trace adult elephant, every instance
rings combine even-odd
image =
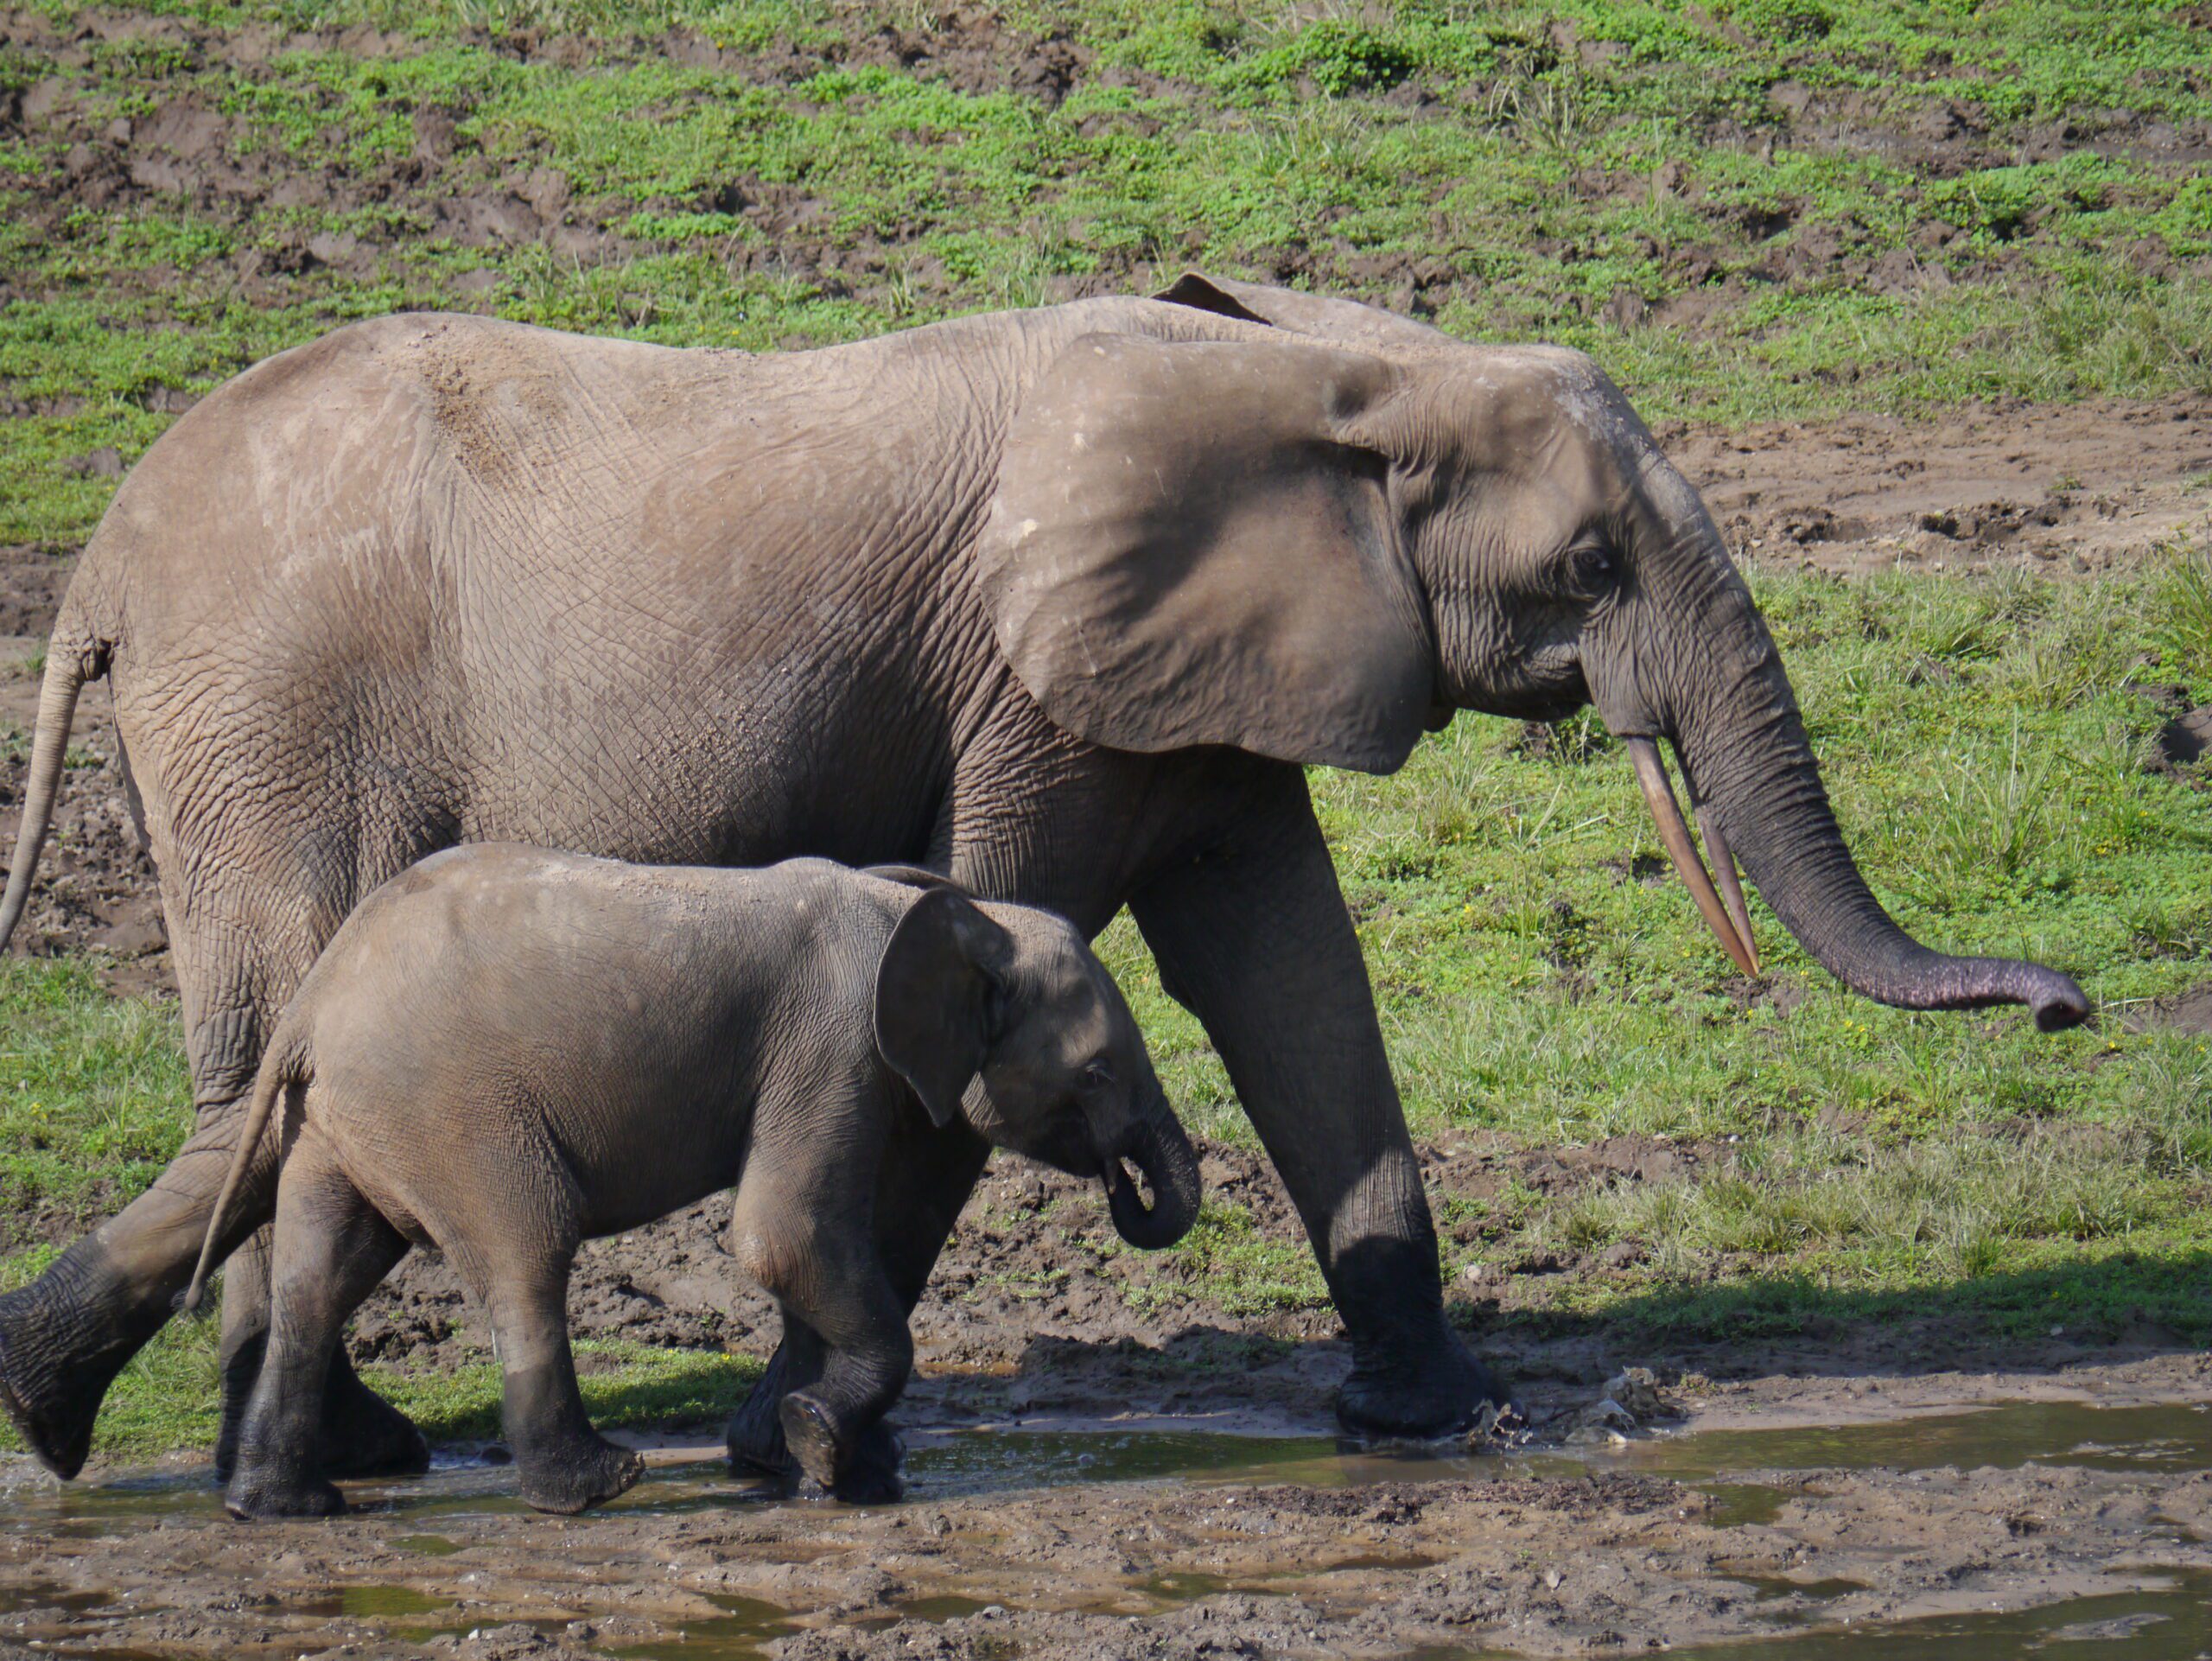
[[[83,557],[55,626],[0,942],[22,911],[81,684],[108,676],[133,803],[159,871],[181,990],[199,1129],[151,1189],[0,1304],[0,1401],[50,1468],[79,1468],[101,1393],[185,1284],[273,1015],[357,898],[416,858],[457,842],[503,839],[652,862],[755,863],[799,854],[926,863],[986,895],[1054,907],[1094,933],[1128,905],[1173,994],[1202,1021],[1303,1219],[1354,1348],[1338,1413],[1357,1431],[1440,1433],[1501,1392],[1446,1324],[1433,1233],[1355,938],[1300,769],[1309,762],[1388,773],[1457,708],[1548,719],[1591,703],[1634,750],[1670,846],[1731,953],[1751,961],[1725,839],[1790,932],[1852,988],[1914,1009],[2027,1002],[2045,1028],[2086,1015],[2078,987],[2040,965],[1936,955],[1896,928],[1845,850],[1775,646],[1700,502],[1606,379],[1580,353],[1469,346],[1367,307],[1190,276],[1165,294],[970,317],[848,347],[772,358],[586,339],[466,316],[397,316],[353,326],[249,370],[181,418],[131,473]],[[958,1130],[914,1136],[880,1208],[903,1295],[915,1298],[986,1152]],[[346,1372],[325,1407],[334,1466],[360,1470],[421,1459],[414,1429]],[[226,1277],[226,1429],[249,1385],[264,1324],[265,1270]],[[779,1464],[772,1391],[812,1364],[801,1329],[731,1431],[738,1456]],[[1672,741],[1729,894],[1705,881],[1653,746]],[[273,1181],[263,1156],[229,1244],[268,1216]]]

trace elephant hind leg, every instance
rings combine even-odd
[[[302,894],[251,905],[212,886],[181,906],[164,896],[168,914],[194,919],[174,942],[178,974],[192,1017],[186,1040],[199,1130],[156,1181],[186,1225],[180,1231],[133,1230],[130,1239],[145,1260],[142,1274],[171,1275],[180,1240],[183,1259],[192,1258],[224,1174],[268,1034],[342,911]],[[229,1257],[223,1278],[220,1352],[222,1416],[213,1458],[218,1480],[229,1480],[245,1412],[264,1353],[270,1315],[270,1218],[276,1200],[274,1161],[258,1161],[231,1212],[242,1225],[255,1225]],[[412,1422],[364,1385],[341,1347],[327,1367],[321,1411],[322,1463],[335,1476],[413,1473],[428,1468],[429,1445]],[[203,1139],[218,1157],[193,1158]],[[128,1210],[115,1223],[120,1229],[135,1220]]]
[[[644,1473],[644,1461],[638,1453],[607,1441],[591,1425],[579,1390],[565,1319],[569,1253],[547,1263],[532,1252],[530,1268],[510,1268],[493,1276],[480,1291],[495,1331],[503,1376],[503,1423],[514,1452],[522,1497],[532,1508],[560,1514],[576,1513],[628,1490]]]
[[[85,1462],[101,1400],[118,1372],[170,1317],[174,1300],[188,1281],[206,1228],[212,1197],[230,1162],[238,1115],[208,1115],[156,1181],[119,1213],[72,1244],[33,1283],[0,1297],[0,1403],[41,1462],[67,1480]],[[275,1161],[264,1158],[251,1168],[237,1231],[251,1231],[274,1195]]]
[[[266,1352],[244,1419],[237,1466],[226,1493],[226,1507],[239,1518],[330,1515],[344,1509],[343,1498],[331,1483],[321,1453],[326,1381],[348,1316],[408,1249],[405,1239],[356,1188],[326,1138],[312,1126],[303,1131],[287,1163],[279,1187]]]

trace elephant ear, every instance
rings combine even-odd
[[[1239,320],[1262,323],[1320,341],[1386,355],[1406,351],[1424,352],[1454,344],[1443,332],[1389,311],[1366,304],[1281,288],[1211,277],[1192,270],[1153,297],[1164,302]]]
[[[1103,747],[1148,752],[1217,743],[1285,760],[1387,772],[1399,767],[1421,733],[1432,696],[1434,656],[1424,601],[1389,499],[1387,460],[1359,438],[1363,417],[1393,394],[1397,372],[1376,357],[1293,340],[1168,342],[1137,336],[1096,335],[1077,340],[1044,374],[1014,414],[980,550],[998,641],[1016,674],[1055,724]]]
[[[933,1122],[941,1128],[954,1122],[967,1085],[982,1068],[998,1034],[1004,1002],[1004,978],[1014,952],[1011,937],[956,888],[938,886],[921,892],[895,926],[879,961],[875,977],[874,1022],[879,1053],[912,1088]]]

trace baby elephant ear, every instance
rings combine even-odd
[[[1436,673],[1426,606],[1390,498],[1388,459],[1369,441],[1376,412],[1401,390],[1402,372],[1378,357],[1288,337],[1176,343],[1135,336],[1094,335],[1075,340],[1030,390],[1014,416],[979,551],[999,644],[1014,673],[1054,723],[1100,746],[1149,753],[1216,743],[1284,760],[1389,772],[1401,764],[1425,727]]]
[[[1006,969],[1012,957],[1012,940],[1006,932],[955,888],[942,887],[924,890],[893,930],[877,967],[874,1016],[877,1047],[884,1060],[909,1083],[934,1123],[942,1129],[956,1120],[965,1088],[984,1064],[997,1033]]]

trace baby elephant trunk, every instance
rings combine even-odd
[[[1182,1238],[1197,1218],[1201,1188],[1197,1155],[1183,1128],[1162,1099],[1154,1111],[1136,1124],[1121,1153],[1107,1160],[1103,1172],[1111,1217],[1117,1232],[1131,1245],[1147,1250],[1164,1248]],[[1148,1206],[1126,1167],[1133,1164],[1154,1198]]]

